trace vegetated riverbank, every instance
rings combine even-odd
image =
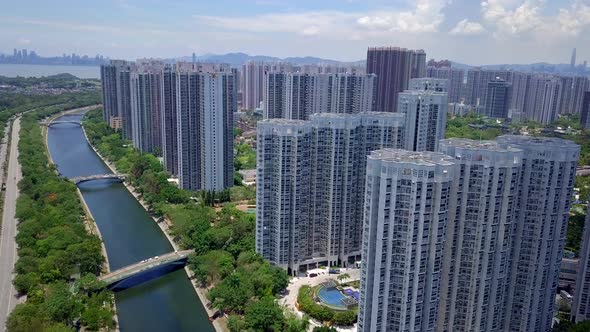
[[[255,216],[238,210],[231,204],[227,204],[217,211],[211,207],[193,201],[190,197],[199,195],[178,188],[167,181],[168,175],[157,158],[150,154],[141,153],[132,147],[129,141],[124,140],[104,123],[100,112],[92,111],[87,114],[84,124],[88,140],[109,163],[113,163],[118,172],[128,174],[128,180],[147,208],[157,220],[164,219],[160,223],[169,223],[169,234],[181,249],[194,249],[195,253],[190,256],[188,265],[194,273],[194,279],[199,287],[205,291],[213,309],[219,310],[228,315],[227,327],[230,331],[259,330],[294,331],[306,331],[308,324],[307,319],[301,320],[291,313],[284,314],[284,309],[275,302],[277,295],[285,289],[288,282],[288,276],[282,269],[271,266],[254,252],[255,226]]]
[[[90,234],[95,235],[101,240],[101,248],[102,254],[105,259],[102,269],[102,273],[109,273],[110,271],[108,257],[100,231],[95,222],[91,212],[87,205],[79,188],[76,185],[76,192],[81,203],[86,217],[84,220],[84,224],[87,230]],[[102,104],[98,104],[94,105],[86,106],[72,109],[68,109],[51,115],[45,122],[50,122],[62,116],[69,114],[84,112],[100,108]],[[49,148],[47,130],[48,132],[48,126],[43,126],[41,130],[45,144],[46,154],[50,164],[54,164]],[[117,320],[115,316],[115,321]]]
[[[16,276],[13,284],[21,294],[27,295],[27,302],[18,305],[8,318],[7,331],[74,331],[77,324],[87,330],[110,329],[115,325],[113,318],[113,294],[104,288],[96,279],[105,260],[101,253],[101,240],[96,236],[88,233],[84,225],[85,214],[81,203],[76,194],[77,186],[58,176],[54,165],[50,164],[38,120],[61,110],[85,105],[84,96],[79,100],[74,97],[68,102],[59,106],[43,107],[22,117],[19,147],[19,161],[22,167],[23,179],[19,184],[21,195],[18,200],[16,216],[19,220],[17,240],[19,259],[15,266]],[[75,282],[70,282],[75,275],[82,276]],[[90,104],[95,104],[97,100],[90,100]]]
[[[122,183],[125,187],[148,213],[152,219],[159,227],[174,250],[177,251],[182,249],[174,240],[170,232],[170,221],[167,219],[159,219],[152,213],[149,206],[135,188],[127,181]],[[204,308],[210,317],[215,315],[215,311],[207,306],[208,301],[206,295],[206,289],[201,288],[194,282],[194,273],[186,265],[184,269],[190,281]],[[106,158],[90,143],[85,129],[83,125],[82,130],[85,137],[93,151],[97,154],[106,166],[114,173],[121,173],[115,166],[115,165]],[[226,323],[219,319],[213,321],[212,324],[216,331],[227,331]],[[83,197],[81,202],[84,202]]]

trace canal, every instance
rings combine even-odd
[[[147,258],[173,251],[172,247],[160,229],[137,201],[122,184],[106,180],[98,180],[81,184],[80,189],[101,232],[108,256],[111,271]],[[185,273],[182,269],[162,277],[115,294],[120,331],[214,331],[206,312]],[[62,175],[69,177],[111,173],[109,169],[88,144],[80,127],[72,124],[58,124],[48,128],[48,145],[53,160]],[[79,120],[83,115],[64,115],[58,120]]]

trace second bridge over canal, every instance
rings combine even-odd
[[[189,254],[193,252],[192,250],[185,250],[170,253],[146,259],[131,265],[122,268],[97,278],[106,283],[106,287],[114,291],[123,290],[135,286],[139,284],[159,277],[182,268],[186,265]]]

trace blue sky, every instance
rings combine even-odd
[[[175,57],[192,54],[239,52],[285,57],[310,55],[346,61],[364,59],[367,46],[383,46],[387,45],[425,49],[428,58],[445,58],[470,64],[550,62],[568,62],[573,47],[578,47],[578,60],[590,59],[590,0],[332,0],[210,0],[106,0],[94,1],[72,0],[17,0],[0,3],[0,52],[10,53],[13,48],[30,48],[45,56],[64,53],[102,54],[115,58],[134,59],[140,57]]]

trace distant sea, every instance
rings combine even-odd
[[[21,76],[22,77],[38,77],[54,75],[64,73],[68,73],[80,78],[87,78],[100,79],[100,67],[98,66],[50,65],[11,64],[0,64],[0,76],[13,77]]]

